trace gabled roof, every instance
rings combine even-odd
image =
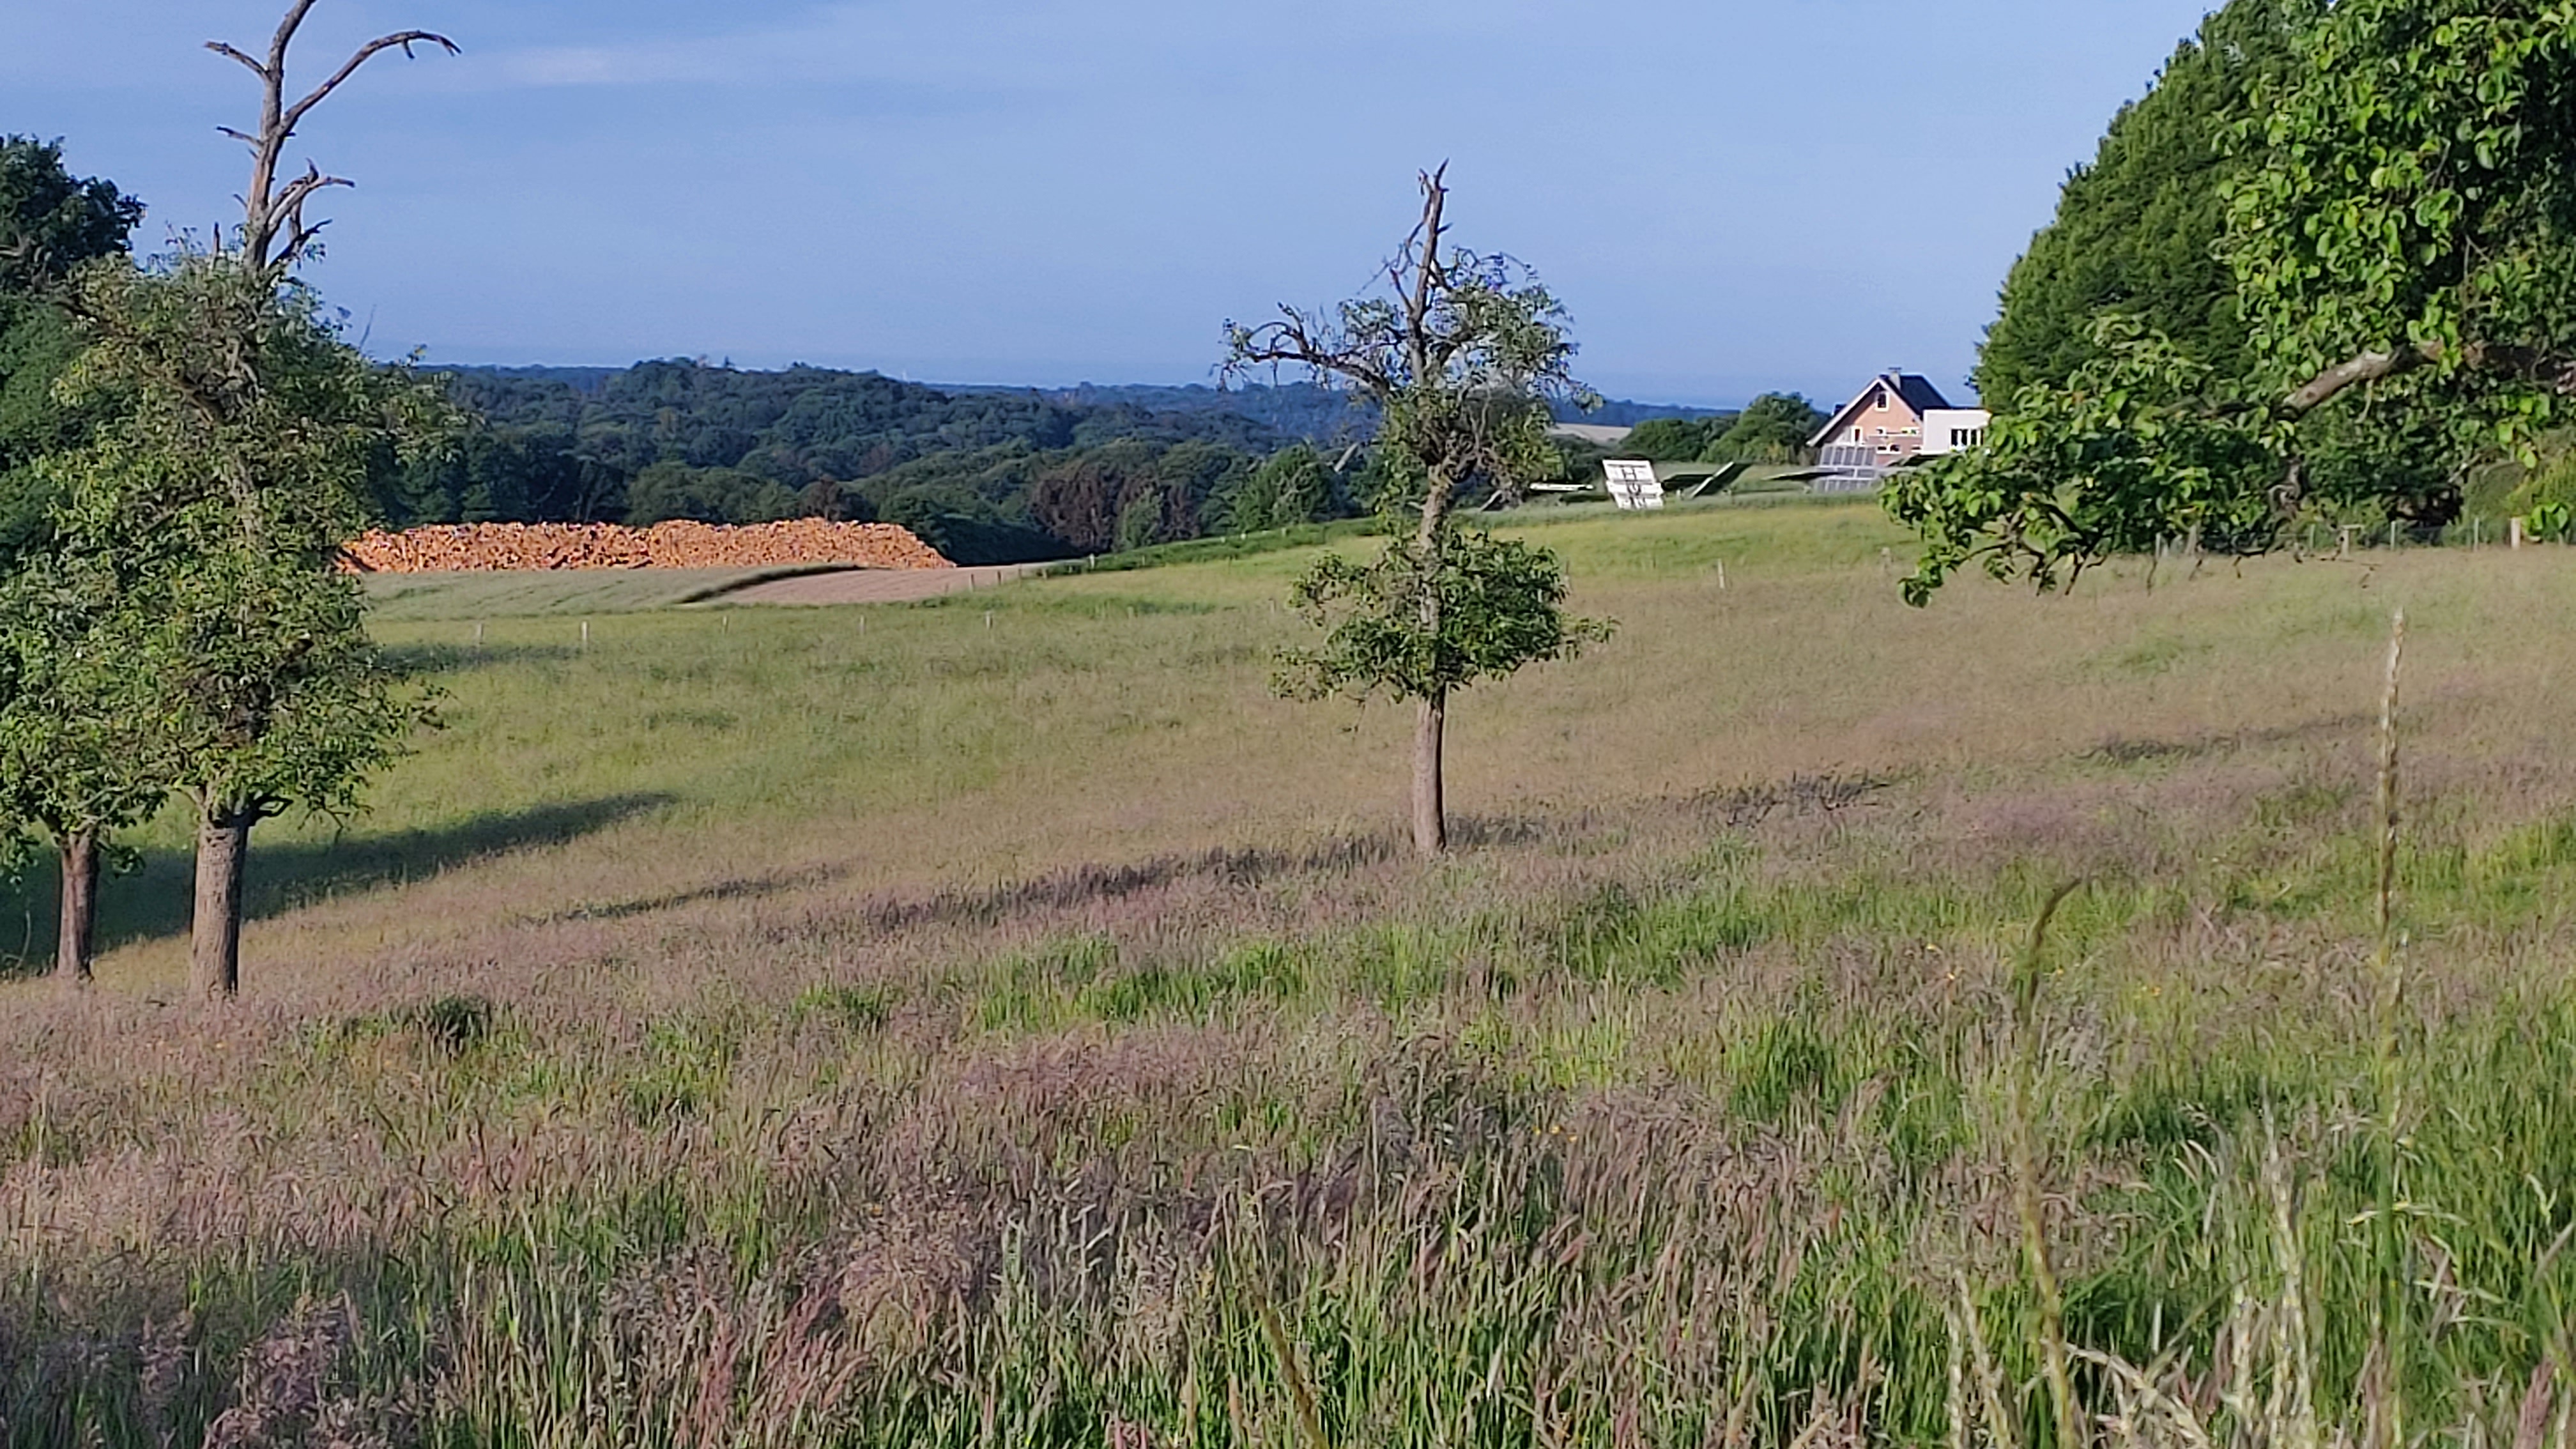
[[[1863,410],[1881,388],[1886,389],[1919,418],[1929,411],[1949,408],[1951,404],[1928,378],[1911,373],[1889,372],[1878,376],[1830,419],[1810,441],[1810,447],[1823,447],[1846,427],[1851,416]]]
[[[1901,397],[1917,415],[1934,410],[1949,409],[1952,405],[1929,379],[1919,375],[1900,373],[1891,375],[1890,379]]]

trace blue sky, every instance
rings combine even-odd
[[[384,354],[422,345],[434,361],[602,363],[676,355],[863,367],[930,381],[1205,381],[1224,320],[1351,293],[1412,221],[1416,170],[1447,159],[1461,241],[1530,261],[1573,309],[1585,378],[1612,395],[1724,405],[1773,387],[1839,397],[1875,368],[1901,363],[1954,387],[1970,366],[2002,276],[2119,103],[2135,97],[2206,8],[2201,0],[1234,0],[730,0],[322,0],[299,55],[309,78],[367,33],[416,25],[453,34],[465,57],[384,61],[306,124],[299,153],[361,184],[331,198],[330,253],[311,273]],[[251,119],[251,77],[197,47],[208,38],[264,43],[282,0],[0,0],[0,131],[64,137],[72,163],[152,202],[147,238],[227,220],[245,163],[214,128]]]

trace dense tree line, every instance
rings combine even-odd
[[[963,563],[1006,562],[1090,553],[1351,515],[1369,506],[1378,407],[1364,396],[1305,383],[1214,388],[942,389],[861,373],[802,367],[767,373],[680,359],[616,368],[463,369],[450,374],[450,396],[476,423],[466,435],[432,457],[378,470],[375,504],[387,525],[496,521],[751,522],[798,516],[902,522]],[[1716,446],[1770,456],[1734,414],[1696,414],[1661,426],[1734,432]],[[1563,471],[1576,477],[1598,460],[1569,449]],[[1606,404],[1591,416],[1645,414],[1643,404]],[[1744,415],[1758,433],[1771,398]]]
[[[1157,413],[1123,402],[1072,405],[1029,391],[946,391],[878,376],[805,367],[761,373],[688,361],[656,361],[612,372],[467,370],[450,375],[450,396],[477,421],[467,435],[435,456],[378,471],[378,511],[391,526],[460,521],[657,521],[674,517],[737,523],[796,516],[904,522],[966,562],[997,562],[1105,551],[1226,531],[1237,522],[1230,495],[1286,441],[1260,421],[1218,409]],[[1328,488],[1316,505],[1328,517],[1345,496]]]
[[[1665,462],[1791,462],[1803,458],[1810,438],[1826,423],[1827,415],[1801,394],[1768,393],[1757,398],[1740,412],[1649,419],[1636,425],[1616,450],[1619,454]]]
[[[1020,391],[1072,407],[1122,405],[1157,413],[1227,412],[1259,422],[1276,433],[1324,448],[1340,448],[1375,437],[1380,417],[1379,405],[1364,391],[1327,386],[1311,381],[1235,381],[1223,387],[1089,384],[1057,389],[994,389],[990,391]],[[1734,417],[1726,411],[1611,399],[1551,399],[1545,405],[1555,420],[1624,428],[1659,419],[1702,421]]]

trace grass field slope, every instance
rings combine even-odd
[[[2059,1381],[2086,1438],[2154,1446],[2564,1443],[2576,1274],[2576,652],[2576,554],[2461,550],[2099,576],[2069,599],[1961,582],[1921,612],[1896,597],[1907,541],[1866,505],[1582,516],[1529,531],[1567,559],[1578,609],[1620,621],[1610,645],[1464,696],[1451,717],[1457,853],[1425,867],[1401,835],[1406,717],[1273,699],[1271,651],[1302,636],[1280,601],[1314,547],[1016,584],[917,604],[778,611],[488,595],[386,600],[377,633],[444,690],[443,721],[357,818],[263,829],[238,1009],[183,1006],[185,830],[173,819],[137,836],[139,870],[109,885],[99,989],[0,982],[0,1444],[1366,1446],[2057,1444]],[[2395,889],[2381,926],[2382,708],[2391,613],[2406,609]],[[0,951],[43,959],[39,886],[11,903]]]

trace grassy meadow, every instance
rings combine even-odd
[[[773,610],[622,595],[623,611],[504,586],[388,601],[377,632],[444,692],[444,723],[350,821],[280,821],[257,838],[242,1003],[217,1013],[184,1004],[185,831],[172,819],[136,836],[139,870],[108,885],[99,988],[0,979],[0,1445],[876,1446],[2041,1445],[2059,1442],[2052,1359],[2103,1442],[2167,1446],[2565,1443],[2576,1222],[2575,553],[2458,549],[2100,575],[2064,600],[1962,581],[1921,612],[1896,598],[1906,538],[1859,504],[1570,515],[1531,531],[1568,561],[1578,609],[1620,621],[1611,644],[1465,695],[1451,716],[1455,856],[1424,866],[1403,845],[1404,712],[1272,699],[1269,655],[1303,631],[1279,604],[1312,548],[1038,580],[913,606]],[[2395,896],[2379,923],[2381,704],[2391,611],[2407,610]],[[50,898],[41,879],[0,900],[0,954],[44,959]]]

